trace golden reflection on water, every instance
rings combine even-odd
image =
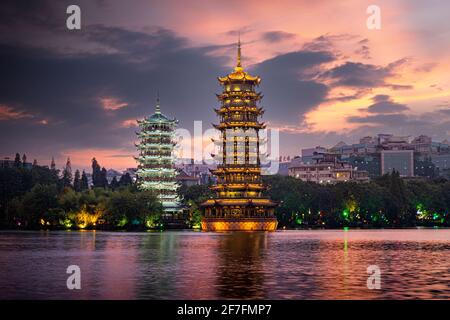
[[[450,298],[450,229],[432,230],[422,230],[341,230],[303,231],[210,233],[185,231],[144,233],[78,232],[0,232],[0,298],[75,299],[411,299]],[[77,292],[66,289],[66,267],[72,264],[79,265],[82,271],[82,290]],[[369,290],[366,285],[368,265],[378,265],[381,270],[381,290]]]

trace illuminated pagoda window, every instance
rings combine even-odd
[[[214,141],[220,151],[213,156],[218,164],[217,169],[212,172],[217,178],[217,184],[211,187],[215,193],[215,197],[202,203],[204,214],[202,221],[202,229],[208,231],[241,230],[264,230],[271,231],[276,229],[277,221],[273,211],[277,205],[262,193],[268,188],[262,182],[260,160],[260,140],[259,131],[265,128],[265,124],[258,121],[264,110],[258,105],[263,95],[255,90],[259,86],[260,78],[246,73],[241,64],[241,46],[239,40],[238,45],[237,63],[234,71],[226,76],[217,78],[223,89],[222,93],[217,95],[220,105],[215,111],[221,122],[213,126],[220,131],[220,141]]]
[[[174,136],[178,121],[175,119],[171,119],[161,112],[159,98],[158,96],[156,106],[155,113],[142,120],[138,120],[138,124],[140,129],[137,133],[139,142],[136,146],[140,155],[136,159],[138,163],[137,174],[138,187],[142,190],[155,190],[164,208],[164,213],[163,218],[169,219],[177,217],[181,212],[180,200],[177,191],[179,186],[176,180],[177,171],[174,165],[174,149],[175,143]]]

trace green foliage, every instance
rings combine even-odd
[[[12,203],[8,209],[15,213],[12,219],[22,221],[25,225],[36,226],[40,224],[40,219],[44,219],[53,222],[58,212],[56,209],[58,208],[58,189],[56,185],[43,185],[37,184],[18,201],[17,200]]]
[[[134,193],[127,189],[125,189],[120,192],[113,192],[106,203],[106,213],[105,218],[111,223],[117,226],[122,227],[128,224],[137,224],[132,222],[137,222],[140,224],[148,223],[148,221],[158,221],[162,212],[162,207],[154,193],[150,191],[145,191]]]
[[[313,227],[317,226],[332,227],[350,226],[355,227],[406,227],[418,225],[449,225],[450,215],[450,182],[444,179],[436,180],[414,180],[406,181],[400,178],[398,171],[391,174],[383,176],[369,183],[340,183],[333,185],[323,185],[307,182],[284,176],[264,176],[264,182],[272,187],[267,192],[268,196],[279,204],[276,209],[276,213],[280,226],[297,227]],[[419,202],[424,209],[422,215],[418,215],[416,206]]]
[[[178,190],[178,192],[180,196],[185,204],[189,203],[191,201],[198,205],[213,196],[213,192],[210,189],[208,185],[197,185],[189,186],[182,185]]]
[[[201,211],[197,205],[193,200],[190,200],[188,203],[189,212],[188,217],[189,221],[189,225],[193,228],[197,229],[201,227],[201,217],[202,219]]]
[[[281,176],[263,176],[264,182],[270,186],[266,195],[278,203],[276,213],[280,226],[308,228],[313,227],[407,227],[419,225],[428,226],[450,226],[450,181],[442,178],[433,180],[419,179],[405,180],[400,178],[399,173],[395,172],[367,183],[340,183],[333,185],[324,185],[306,182],[291,177]],[[96,163],[99,185],[89,190],[86,173],[75,173],[76,185],[64,187],[57,170],[35,165],[30,169],[24,168],[20,160],[20,165],[7,168],[0,168],[0,221],[3,226],[10,227],[48,228],[53,227],[70,228],[103,226],[107,228],[158,228],[161,221],[162,205],[151,191],[139,191],[129,176],[124,175],[113,189],[104,187],[102,182],[104,170]],[[189,209],[188,221],[191,227],[199,226],[201,219],[201,210],[198,206],[213,195],[208,185],[195,185],[189,187],[183,186],[179,188],[180,195]]]

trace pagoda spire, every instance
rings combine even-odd
[[[160,106],[160,102],[159,91],[157,91],[156,105],[155,112],[155,113],[159,114],[161,113]]]
[[[241,71],[243,69],[241,63],[241,49],[240,32],[238,36],[238,40],[237,57],[237,64],[235,68],[235,71]]]

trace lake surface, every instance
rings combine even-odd
[[[207,233],[188,231],[129,233],[91,231],[81,232],[72,231],[0,232],[0,299],[256,299],[450,299],[450,229],[415,229],[411,230],[337,230],[257,232]],[[78,265],[81,270],[81,290],[67,290],[66,281],[69,276],[66,272],[68,265]],[[377,265],[381,271],[381,290],[371,290],[367,289],[367,269],[368,265]]]

